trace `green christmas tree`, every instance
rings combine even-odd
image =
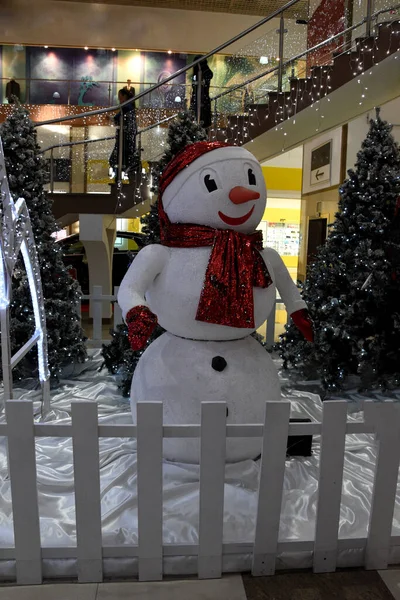
[[[133,374],[137,364],[144,351],[133,351],[129,345],[127,328],[124,323],[111,332],[112,338],[111,343],[103,346],[102,353],[105,365],[110,373],[117,375],[118,385],[124,396],[129,395]],[[182,112],[170,123],[167,139],[167,149],[160,161],[156,164],[153,170],[153,192],[157,195],[159,179],[167,164],[184,148],[190,144],[208,139],[204,129],[196,123],[191,112]],[[158,212],[158,200],[152,206],[150,212],[141,219],[142,227],[142,232],[144,236],[144,245],[159,243],[160,239]],[[148,345],[164,332],[159,325],[149,340]]]
[[[17,104],[12,113],[0,127],[0,135],[3,145],[10,191],[14,199],[24,198],[28,207],[39,260],[45,306],[48,339],[49,365],[53,379],[57,379],[63,367],[74,362],[82,362],[87,358],[83,332],[78,315],[78,309],[81,293],[78,283],[70,276],[63,262],[62,252],[53,235],[58,229],[52,210],[52,206],[44,187],[48,180],[46,164],[36,140],[36,133],[28,112]],[[18,259],[13,276],[12,287],[12,301],[10,311],[11,349],[13,353],[26,343],[34,332],[34,319],[26,271],[22,261]],[[32,349],[13,372],[14,378],[19,379],[32,375],[32,370],[37,364],[37,353]]]
[[[370,122],[370,129],[358,155],[355,171],[349,171],[349,178],[340,189],[339,211],[327,241],[320,249],[314,263],[309,267],[302,293],[315,325],[315,343],[306,343],[292,323],[281,338],[280,351],[286,368],[292,368],[305,380],[320,378],[328,391],[335,392],[343,386],[350,376],[360,377],[360,389],[391,388],[400,386],[400,267],[399,261],[400,245],[400,222],[398,201],[400,193],[400,158],[399,149],[391,134],[391,126],[381,119],[378,109],[376,119]]]

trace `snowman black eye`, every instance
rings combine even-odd
[[[256,177],[252,169],[248,169],[248,177],[249,185],[253,185],[255,186],[257,184],[256,179]]]
[[[218,188],[216,181],[209,175],[206,175],[204,178],[204,182],[206,186],[209,193],[211,193],[217,190]]]

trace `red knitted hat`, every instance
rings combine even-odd
[[[159,186],[159,197],[161,197],[165,190],[172,181],[183,169],[187,167],[202,155],[216,149],[231,146],[231,144],[216,141],[212,142],[204,141],[200,141],[187,146],[180,152],[176,156],[166,167],[160,179]]]

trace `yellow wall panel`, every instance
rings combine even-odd
[[[273,223],[279,223],[283,218],[287,223],[296,224],[300,223],[300,209],[288,209],[284,207],[284,198],[282,201],[282,208],[277,209],[275,208],[268,208],[268,204],[262,220],[267,221]]]
[[[267,189],[274,190],[301,191],[302,187],[302,169],[292,168],[270,167],[262,167],[263,174],[267,185]]]
[[[133,219],[128,219],[128,222],[127,231],[138,233],[140,232],[140,218],[131,218]]]
[[[289,256],[285,255],[281,257],[286,267],[291,268],[297,269],[298,265],[298,256]]]

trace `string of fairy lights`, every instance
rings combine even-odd
[[[238,145],[251,143],[253,135],[272,129],[282,134],[282,152],[286,151],[291,129],[296,125],[298,113],[308,107],[315,112],[315,134],[325,130],[324,122],[332,88],[332,78],[334,74],[334,64],[341,60],[344,68],[350,68],[352,78],[357,80],[359,87],[359,96],[353,100],[363,106],[368,100],[368,75],[372,73],[371,65],[377,65],[382,58],[380,27],[385,27],[390,35],[385,40],[386,56],[395,54],[396,60],[400,42],[399,21],[394,19],[391,24],[374,22],[375,36],[369,39],[364,38],[365,24],[352,31],[351,42],[343,37],[337,39],[333,49],[331,41],[326,39],[326,47],[285,65],[283,76],[283,92],[278,94],[278,79],[277,74],[279,37],[276,30],[271,29],[224,60],[224,70],[243,74],[247,67],[251,73],[250,80],[260,75],[257,80],[239,87],[235,81],[231,82],[235,90],[220,96],[226,88],[215,86],[211,89],[212,124],[208,134],[211,140],[225,140]],[[114,144],[113,139],[90,144],[86,150],[80,146],[57,149],[54,155],[59,161],[65,160],[66,180],[70,175],[72,164],[85,158],[87,173],[87,191],[109,191],[107,176],[101,177],[105,169]],[[155,161],[154,157],[161,156],[165,147],[168,122],[140,135],[140,142],[142,167],[136,178],[136,188],[134,192],[134,204],[138,206],[142,203],[142,190],[151,188],[151,169],[149,164]],[[75,106],[61,106],[53,105],[45,109],[51,112],[51,118],[75,115],[90,138],[111,136],[115,131],[110,122],[110,112],[88,117],[80,115],[82,108]],[[137,121],[139,131],[175,115],[179,107],[151,106],[151,95],[137,107]],[[285,23],[285,55],[297,56],[306,48],[306,28],[289,19]],[[69,139],[71,126],[61,125],[38,127],[38,140],[41,146],[59,145]],[[124,203],[127,186],[123,183],[118,186],[116,213]],[[27,107],[34,118],[44,108],[33,105]],[[57,191],[66,191],[67,185],[57,182]],[[182,95],[179,106],[188,105],[188,100]],[[187,85],[183,84],[184,95],[188,96]],[[386,4],[383,8],[391,6],[390,0],[385,0]],[[4,106],[3,114],[13,108]],[[156,102],[162,105],[162,93]],[[388,15],[381,15],[379,19],[383,20]]]
[[[326,105],[331,102],[333,66],[332,61],[332,47],[319,56],[316,69],[311,69],[312,55],[307,63],[300,61],[295,65],[290,65],[290,70],[296,73],[295,77],[287,78],[286,85],[281,94],[277,94],[277,85],[270,94],[268,102],[248,107],[243,106],[242,111],[228,117],[220,111],[217,102],[214,103],[213,123],[210,135],[212,139],[221,139],[236,144],[245,144],[252,141],[251,130],[256,131],[257,135],[270,129],[282,132],[282,152],[286,151],[285,138],[290,134],[290,127],[296,124],[296,118],[299,111],[309,106],[316,114],[316,134],[324,129],[324,124]],[[399,20],[394,20],[390,24],[382,23],[377,24],[377,35],[367,40],[361,37],[362,31],[355,30],[351,46],[344,40],[334,48],[334,55],[336,60],[343,56],[343,63],[350,65],[352,78],[356,79],[360,87],[359,96],[353,99],[361,106],[366,105],[368,94],[368,76],[372,74],[372,66],[379,65],[380,45],[379,29],[384,27],[389,31],[389,38],[385,56],[393,55],[397,61],[400,48]]]

